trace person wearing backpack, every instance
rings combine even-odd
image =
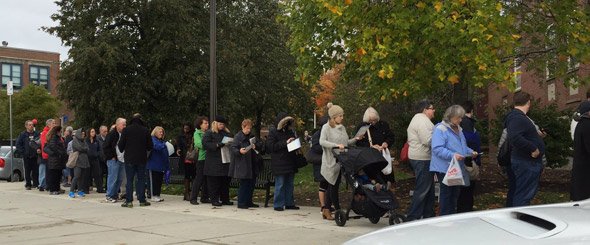
[[[531,106],[531,95],[525,92],[520,91],[515,93],[513,98],[514,104],[514,108],[506,117],[505,122],[505,126],[507,130],[507,139],[510,143],[511,147],[511,169],[514,173],[515,180],[514,193],[511,206],[515,207],[522,206],[528,206],[538,191],[538,186],[541,173],[543,166],[543,156],[545,152],[545,145],[542,138],[542,130],[537,130],[533,121],[527,115]]]
[[[39,169],[37,165],[38,154],[40,153],[40,144],[38,143],[40,135],[37,131],[34,130],[34,123],[30,120],[26,120],[25,125],[26,130],[21,133],[16,142],[16,149],[18,153],[22,156],[24,164],[25,174],[25,186],[26,190],[31,190],[31,188],[37,188],[39,185]]]
[[[330,215],[326,215],[324,210],[327,209],[327,212],[332,212],[333,208],[331,206],[327,207],[325,206],[327,197],[326,192],[329,186],[329,184],[321,174],[321,170],[322,158],[323,151],[322,147],[319,143],[321,133],[321,129],[324,124],[328,122],[329,118],[326,116],[319,118],[318,123],[319,128],[314,132],[311,137],[311,147],[305,157],[311,163],[313,167],[313,171],[314,181],[319,183],[318,196],[320,204],[322,217],[324,219],[333,220],[333,217]]]

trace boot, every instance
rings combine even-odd
[[[322,215],[323,219],[332,220],[334,220],[334,218],[333,218],[329,208],[322,208]]]
[[[191,191],[190,189],[191,185],[191,181],[187,179],[185,179],[184,182],[184,201],[190,201],[190,195]]]

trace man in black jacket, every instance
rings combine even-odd
[[[120,136],[123,130],[126,126],[126,119],[122,118],[118,118],[116,121],[115,128],[110,131],[107,135],[104,143],[102,147],[103,152],[107,161],[108,176],[107,177],[107,190],[106,201],[114,203],[118,198],[118,192],[125,174],[124,162],[123,155],[117,148],[117,143],[119,142]]]
[[[27,120],[25,123],[26,130],[21,133],[18,138],[16,144],[16,149],[18,153],[22,155],[24,163],[26,184],[25,185],[26,190],[31,190],[31,187],[37,188],[39,184],[39,169],[37,165],[37,159],[40,152],[40,145],[39,138],[40,134],[34,130],[34,126],[32,120]]]
[[[543,167],[542,158],[545,151],[545,146],[540,133],[537,129],[532,121],[527,115],[531,105],[531,96],[527,93],[521,91],[514,94],[514,109],[506,116],[505,123],[507,130],[507,137],[511,147],[511,168],[514,173],[515,179],[514,193],[512,207],[523,206],[527,206],[537,193],[541,171]]]
[[[125,166],[125,170],[127,178],[126,190],[126,202],[121,205],[123,207],[133,207],[133,187],[135,175],[137,175],[136,193],[141,206],[148,206],[151,204],[146,201],[145,192],[145,176],[148,152],[154,148],[149,130],[145,127],[140,114],[135,114],[131,120],[130,125],[123,130],[118,145],[119,150],[124,153]]]

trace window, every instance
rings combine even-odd
[[[552,101],[556,99],[556,87],[555,83],[550,83],[548,86],[547,90],[548,94],[548,101]]]
[[[30,65],[30,84],[33,84],[44,87],[44,88],[49,89],[49,67],[37,66]]]
[[[554,79],[556,75],[558,61],[557,63],[557,52],[554,48],[557,46],[556,41],[556,33],[555,28],[553,23],[547,27],[546,33],[547,41],[546,39],[547,44],[546,44],[545,48],[547,52],[547,56],[545,72],[545,77],[547,81]]]
[[[516,91],[520,91],[522,88],[521,70],[521,66],[519,65],[514,67],[514,72],[516,88]]]
[[[569,88],[569,94],[571,95],[575,95],[579,93],[579,87],[577,74],[580,64],[576,59],[572,57],[568,57],[568,75],[569,79],[567,84]]]
[[[21,79],[22,75],[21,73],[22,65],[18,64],[2,63],[1,69],[2,77],[2,87],[5,88],[6,86],[8,81],[13,81],[13,86],[16,90],[21,88]]]

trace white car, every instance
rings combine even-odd
[[[14,159],[14,165],[11,161],[11,154],[15,152],[10,150],[10,146],[0,146],[0,161],[3,161],[3,167],[0,163],[0,179],[7,180],[13,182],[18,181],[22,181],[24,178],[23,159],[19,157],[15,156]],[[11,167],[12,164],[12,169]]]
[[[533,244],[537,245],[544,244],[590,244],[590,199],[584,201],[535,206],[491,210],[452,215],[415,221],[389,227],[352,239],[344,244],[353,245],[368,244],[372,245],[383,244],[450,244],[454,245],[465,244]]]

